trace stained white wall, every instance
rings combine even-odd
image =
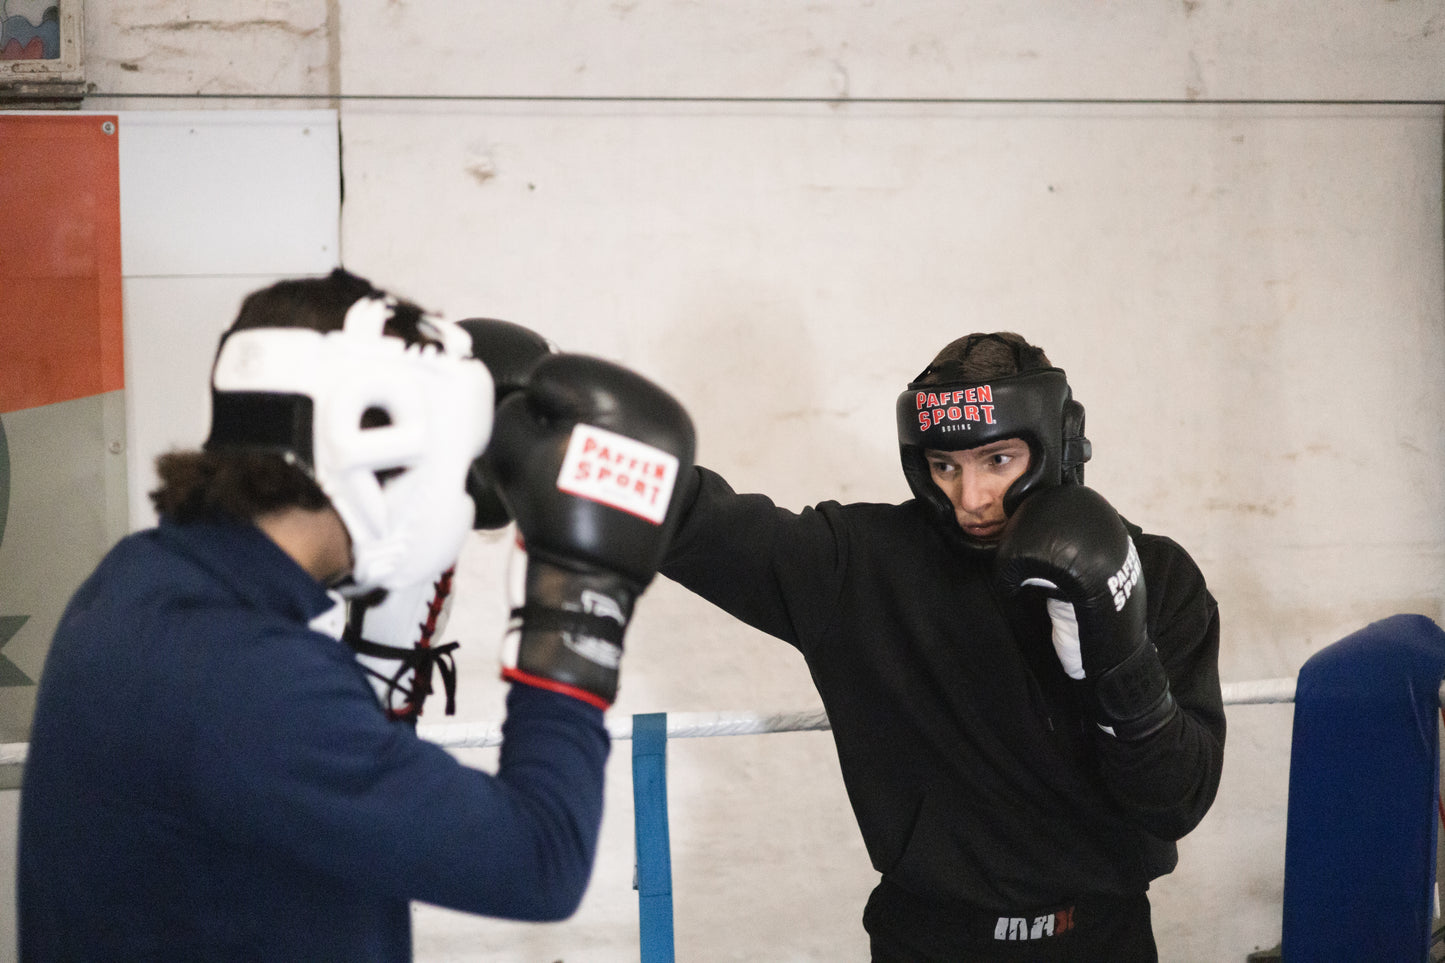
[[[90,0],[86,8],[88,109],[296,107],[243,95],[306,94],[339,108],[344,188],[340,238],[345,264],[453,316],[488,315],[534,326],[564,347],[627,362],[680,395],[698,421],[701,461],[793,507],[824,498],[901,500],[891,400],[940,345],[973,329],[1014,328],[1047,347],[1087,407],[1096,454],[1087,477],[1136,523],[1172,535],[1194,553],[1221,604],[1226,681],[1291,675],[1312,652],[1381,615],[1416,611],[1440,620],[1445,589],[1445,278],[1441,215],[1445,3],[1182,2],[1178,4],[945,2],[479,2],[442,4]],[[859,912],[874,878],[858,842],[826,733],[673,742],[669,756],[678,956],[692,961],[865,959]],[[1224,783],[1214,811],[1182,847],[1181,868],[1153,889],[1164,960],[1230,961],[1278,941],[1290,707],[1231,708]],[[791,708],[815,703],[801,660],[660,579],[641,603],[615,712]],[[614,751],[602,851],[589,895],[573,921],[543,927],[416,910],[418,960],[636,959],[628,743]],[[477,534],[467,549],[452,633],[464,642],[459,720],[495,719],[503,536]],[[112,95],[206,93],[209,99],[171,102]]]

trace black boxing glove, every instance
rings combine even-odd
[[[996,579],[1003,592],[1013,596],[1032,588],[1042,590],[1053,626],[1053,645],[1067,674],[1089,681],[1100,727],[1120,739],[1137,740],[1157,732],[1179,711],[1170,692],[1168,677],[1148,634],[1146,588],[1137,551],[1120,517],[1094,490],[1074,484],[1043,489],[1023,500],[1003,529],[995,563]]]
[[[555,353],[536,365],[526,386],[515,391],[497,410],[488,457],[503,501],[516,523],[527,557],[520,587],[521,605],[513,609],[503,646],[503,678],[568,694],[605,710],[615,700],[625,631],[635,602],[654,577],[681,513],[678,478],[691,471],[695,444],[692,420],[669,393],[628,369],[600,359]]]
[[[482,361],[492,375],[495,388],[494,405],[499,406],[512,392],[525,385],[533,367],[543,358],[554,352],[554,348],[542,335],[521,325],[497,319],[471,318],[456,322],[472,337],[472,356]],[[485,452],[471,465],[466,482],[467,490],[475,505],[474,530],[497,529],[507,526],[511,518],[497,491],[494,477]]]

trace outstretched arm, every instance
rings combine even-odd
[[[663,561],[660,572],[754,628],[798,646],[801,633],[828,625],[835,610],[844,553],[839,536],[826,513],[809,507],[798,514],[779,507],[764,495],[736,493],[723,478],[709,469],[698,467],[686,497],[681,525]]]

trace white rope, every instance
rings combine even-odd
[[[667,735],[669,739],[740,735],[830,729],[824,710],[814,709],[765,714],[755,712],[667,713]],[[423,724],[418,726],[418,736],[447,748],[481,748],[497,746],[502,742],[500,722],[477,723]],[[634,717],[630,715],[616,715],[608,718],[606,724],[610,737],[615,740],[631,740]],[[0,765],[5,761],[0,754]]]
[[[667,714],[667,735],[669,739],[746,735],[799,731],[827,730],[831,728],[825,713],[822,707],[766,714],[748,711],[703,713],[681,712]],[[498,746],[502,743],[501,722],[428,724],[418,725],[418,735],[445,748],[482,748]],[[1275,678],[1226,683],[1222,687],[1224,705],[1291,703],[1295,698],[1296,678]],[[612,739],[622,741],[632,738],[633,716],[617,715],[607,719],[607,729]],[[26,759],[28,743],[0,744],[0,766],[21,765]],[[1439,699],[1445,706],[1445,684],[1441,685]]]
[[[1284,678],[1264,679],[1230,683],[1226,683],[1221,686],[1225,705],[1282,703],[1294,702],[1297,680],[1293,677]],[[1445,693],[1444,685],[1441,693]]]
[[[830,724],[822,708],[766,714],[754,712],[667,713],[667,735],[669,739],[745,735],[831,729]],[[422,737],[448,748],[490,747],[501,744],[500,725],[494,723],[469,724],[420,725],[417,732]],[[1231,705],[1293,702],[1296,682],[1295,678],[1276,678],[1222,685],[1224,704]],[[632,735],[632,715],[619,715],[608,719],[607,728],[613,740],[630,740]],[[1445,699],[1444,685],[1441,699]]]
[[[819,708],[767,714],[751,712],[686,713],[667,713],[667,735],[669,739],[758,734],[780,732],[826,730],[832,728],[823,709]],[[630,739],[632,735],[632,716],[622,716],[608,721],[608,730],[613,739]]]

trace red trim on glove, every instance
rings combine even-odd
[[[513,667],[504,667],[501,673],[502,678],[510,682],[517,682],[575,698],[604,711],[611,707],[612,703],[592,692],[549,678],[535,675]]]

